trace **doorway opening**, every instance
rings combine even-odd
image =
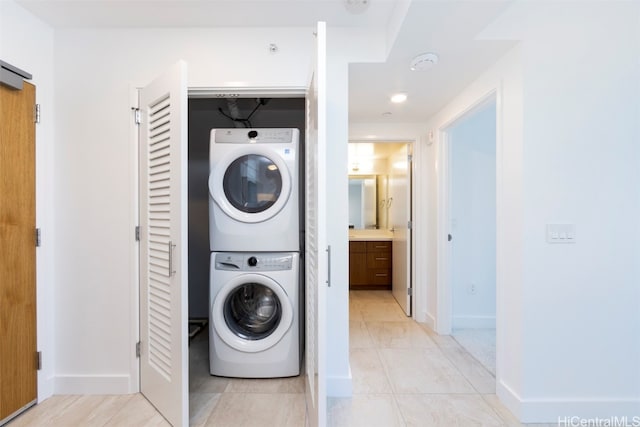
[[[262,97],[250,94],[235,96],[213,94],[206,96],[200,95],[188,98],[188,222],[189,318],[190,334],[189,357],[189,394],[191,422],[196,424],[209,418],[223,416],[213,412],[219,399],[227,399],[230,395],[221,397],[224,392],[241,392],[240,387],[269,393],[278,380],[237,380],[211,375],[209,358],[210,298],[211,283],[210,276],[210,250],[209,213],[210,138],[212,129],[231,128],[297,128],[300,132],[298,160],[299,176],[300,238],[304,243],[304,176],[305,118],[305,100],[304,96],[294,97]],[[304,376],[302,368],[300,376],[279,380],[283,384],[290,389],[295,408],[299,409],[304,406]],[[300,267],[298,307],[304,307],[304,269]],[[304,338],[304,325],[299,323],[300,343]],[[269,397],[277,405],[278,394]]]
[[[495,376],[496,370],[496,222],[497,214],[496,197],[496,98],[492,95],[449,125],[444,131],[444,148],[447,160],[444,164],[446,169],[443,173],[446,197],[444,221],[448,246],[445,252],[447,267],[444,284],[448,300],[447,304],[439,309],[444,311],[449,330],[440,332],[450,333],[460,344]]]
[[[355,292],[362,290],[391,290],[395,299],[407,317],[412,315],[412,226],[413,196],[412,183],[413,173],[413,142],[383,141],[350,141],[349,146],[348,174],[349,178],[349,290]]]

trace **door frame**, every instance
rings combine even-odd
[[[137,344],[140,340],[140,301],[141,282],[140,277],[140,242],[132,238],[132,261],[133,265],[131,279],[136,286],[132,286],[130,313],[131,318],[130,341],[130,391],[135,392],[140,392],[141,359],[137,356],[136,349]],[[232,96],[242,98],[268,97],[275,98],[306,98],[307,87],[301,86],[265,87],[261,86],[251,87],[197,87],[187,86],[187,98],[214,98],[224,96]],[[146,83],[130,84],[129,97],[130,113],[131,117],[129,132],[131,144],[130,167],[134,171],[132,179],[134,201],[131,214],[132,233],[139,224],[139,214],[141,207],[139,174],[140,170],[139,146],[140,142],[139,135],[139,127],[135,122],[136,110],[139,106],[139,93]],[[183,326],[187,328],[188,324]]]
[[[452,263],[452,249],[448,239],[451,229],[451,159],[451,129],[459,123],[481,110],[491,103],[495,103],[496,114],[496,243],[500,244],[499,208],[502,199],[500,178],[502,174],[501,155],[502,151],[501,116],[501,103],[499,90],[495,89],[477,99],[467,108],[439,127],[438,132],[437,169],[437,279],[436,287],[437,293],[437,301],[436,332],[443,335],[450,335],[452,331],[452,275],[451,271]],[[496,332],[501,324],[501,311],[496,303]],[[496,279],[496,299],[499,300],[500,286],[500,281]],[[498,245],[496,251],[496,263],[498,263]]]
[[[421,246],[417,244],[416,236],[418,236],[424,223],[420,220],[425,217],[420,203],[416,203],[417,199],[419,181],[416,177],[418,172],[422,169],[422,156],[421,145],[417,138],[391,136],[393,137],[386,138],[379,137],[368,139],[350,138],[348,143],[401,143],[408,144],[412,158],[410,175],[411,197],[411,214],[412,222],[410,252],[409,260],[410,264],[410,281],[412,289],[411,308],[411,316],[407,316],[418,321],[425,321],[419,317],[419,313],[423,313],[426,309],[426,304],[423,296],[426,295],[426,281],[422,279],[422,269],[417,269],[415,259],[422,259],[423,251]]]

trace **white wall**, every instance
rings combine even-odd
[[[327,328],[327,336],[330,340],[327,352],[328,381],[327,390],[330,396],[351,396],[351,375],[348,356],[349,346],[348,273],[348,182],[347,169],[349,132],[348,113],[348,62],[367,62],[382,61],[385,56],[386,42],[383,34],[362,34],[345,29],[328,28],[328,51],[329,59],[327,78],[328,93],[327,98],[328,123],[327,130],[328,149],[327,154],[328,173],[327,178],[327,199],[333,204],[327,212],[328,243],[331,247],[331,263],[332,285],[327,292],[328,305]]]
[[[553,420],[569,411],[586,417],[636,415],[640,412],[640,313],[637,308],[640,297],[640,228],[637,221],[640,216],[639,168],[640,160],[640,4],[636,2],[544,5],[535,11],[525,10],[524,90],[525,108],[524,133],[524,262],[523,266],[524,312],[523,370],[526,381],[521,395],[523,420],[546,419]],[[574,223],[577,230],[577,243],[573,245],[549,245],[544,240],[546,223]],[[606,61],[593,61],[593,52],[606,52]],[[572,352],[543,351],[548,349],[573,348]],[[539,19],[544,19],[544,29],[539,26]]]
[[[496,177],[497,230],[496,243],[496,279],[497,365],[496,380],[498,389],[520,390],[522,386],[522,290],[520,286],[522,274],[522,115],[522,76],[520,47],[515,47],[476,80],[426,123],[426,128],[433,134],[434,142],[424,159],[425,171],[418,179],[422,181],[423,192],[421,196],[432,213],[428,218],[427,226],[417,238],[425,241],[426,253],[430,254],[424,266],[427,280],[425,319],[437,332],[446,333],[450,332],[450,311],[443,308],[450,305],[450,298],[444,285],[443,255],[448,246],[446,237],[449,231],[448,219],[443,210],[447,192],[443,186],[443,177],[447,172],[448,159],[444,147],[447,128],[492,95],[497,98],[496,151],[497,164]]]
[[[454,123],[447,133],[450,150],[451,179],[450,186],[452,249],[451,277],[452,307],[452,328],[495,328],[496,292],[496,121],[495,101],[480,111],[473,112]]]
[[[56,279],[58,284],[57,365],[57,391],[68,393],[106,392],[117,393],[136,391],[136,361],[133,355],[137,306],[135,292],[137,280],[133,229],[136,223],[135,150],[131,136],[131,88],[143,85],[169,65],[181,58],[189,63],[189,87],[217,87],[228,86],[305,88],[307,83],[313,41],[311,28],[253,29],[93,30],[87,29],[60,30],[56,35],[57,145],[58,152],[57,201],[59,235],[57,252],[66,255],[59,261]],[[347,209],[346,174],[336,183],[336,174],[329,173],[328,184],[334,202],[329,217],[329,242],[335,255],[332,265],[333,283],[343,284],[330,288],[328,305],[332,315],[327,329],[333,345],[328,349],[328,393],[350,393],[347,327],[348,316],[347,293],[348,286],[347,253]],[[329,30],[329,130],[329,162],[337,169],[346,170],[347,132],[347,62],[356,51],[359,59],[378,52],[371,47],[371,34],[339,34],[342,30]],[[277,54],[271,54],[267,48],[271,42],[280,46]],[[348,37],[352,51],[345,50],[342,37]]]
[[[55,256],[54,244],[56,234],[54,224],[54,200],[55,190],[53,185],[55,148],[53,135],[54,129],[54,89],[53,74],[54,52],[54,30],[11,0],[2,0],[0,4],[0,59],[32,74],[33,78],[31,82],[36,86],[36,102],[40,104],[42,109],[41,121],[36,127],[36,224],[42,231],[42,246],[37,249],[37,320],[38,348],[43,354],[42,370],[38,374],[38,397],[40,401],[48,397],[53,393],[54,357],[54,344],[53,337],[55,326],[54,308],[55,298],[54,286]]]
[[[639,241],[640,193],[638,189],[640,150],[640,81],[640,4],[632,2],[518,2],[482,36],[487,38],[523,40],[519,47],[510,52],[428,123],[438,131],[493,88],[498,92],[498,141],[497,323],[497,394],[522,422],[557,422],[559,417],[632,417],[640,411],[640,314],[637,309],[640,298]],[[549,223],[574,223],[578,232],[575,245],[552,245],[545,242],[545,226]],[[440,297],[435,286],[429,287],[429,309],[438,317],[437,306],[433,304]],[[606,52],[606,60],[594,61],[594,52]]]

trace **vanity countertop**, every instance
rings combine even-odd
[[[392,240],[393,236],[392,232],[388,230],[376,229],[349,229],[349,241],[388,241]]]

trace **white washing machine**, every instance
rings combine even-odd
[[[210,371],[212,375],[242,378],[271,378],[295,376],[300,373],[299,263],[299,253],[215,253],[211,254],[211,275],[209,344],[210,348]]]
[[[298,153],[299,129],[254,129],[236,128],[231,129],[212,129],[210,139],[209,212],[210,230],[210,246],[212,251],[300,251],[299,234]]]

